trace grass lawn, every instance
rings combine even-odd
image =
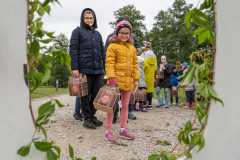
[[[41,87],[37,88],[31,95],[31,98],[38,98],[43,97],[49,95],[64,94],[69,93],[69,89],[67,88],[58,88],[58,91],[56,91],[56,88],[50,87]]]
[[[183,96],[183,89],[181,88],[178,88],[178,91],[180,89],[180,95],[178,100],[178,104],[184,104],[185,106],[186,102],[186,98],[185,91],[184,92],[184,100],[183,98],[182,94]],[[163,98],[164,102],[165,100],[164,89],[161,89],[161,94]],[[157,98],[156,89],[155,89],[153,93],[153,97],[156,98]],[[174,96],[173,98],[173,103],[177,102],[176,101],[176,99]],[[169,105],[170,103],[170,89],[169,91]],[[178,92],[179,94],[179,91]]]

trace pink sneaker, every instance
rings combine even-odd
[[[122,133],[120,130],[119,135],[120,137],[131,140],[135,138],[135,136],[130,133],[125,129],[124,131],[123,129]]]
[[[116,140],[111,131],[110,131],[106,133],[105,134],[105,138],[108,143],[112,143],[116,142]]]

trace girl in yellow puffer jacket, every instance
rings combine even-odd
[[[154,78],[156,66],[156,63],[154,58],[154,54],[152,50],[148,50],[145,55],[146,61],[145,59],[144,66],[144,72],[145,76],[146,88],[145,90],[147,94],[146,96],[147,96],[146,102],[147,104],[146,108],[148,109],[152,109],[152,100],[154,88]]]
[[[138,62],[137,55],[135,47],[131,45],[131,34],[132,28],[129,22],[125,21],[118,22],[116,29],[116,35],[110,38],[110,44],[107,49],[106,56],[105,70],[109,85],[112,86],[116,84],[118,85],[121,92],[121,101],[122,105],[121,114],[121,123],[119,135],[124,138],[129,139],[134,139],[135,137],[127,131],[128,108],[131,91],[138,86],[139,75],[138,66]],[[106,113],[105,132],[105,138],[108,143],[116,142],[116,140],[112,133],[112,126],[113,114]]]

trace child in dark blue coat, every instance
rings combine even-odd
[[[179,82],[181,81],[177,78],[180,76],[178,72],[177,71],[176,66],[173,66],[172,69],[171,80],[172,88],[170,90],[170,105],[174,104],[173,103],[173,87],[176,87],[178,92],[178,82]],[[176,97],[176,105],[178,105],[178,94]]]

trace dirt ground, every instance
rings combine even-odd
[[[97,157],[97,160],[125,160],[136,159],[147,160],[148,156],[159,150],[171,150],[177,142],[178,129],[183,126],[189,120],[193,120],[196,112],[192,109],[185,109],[181,104],[178,106],[171,106],[167,109],[163,107],[159,108],[152,107],[154,108],[146,113],[138,112],[134,112],[138,120],[128,120],[128,130],[137,137],[133,140],[127,140],[117,137],[120,126],[120,118],[118,118],[117,123],[113,125],[113,133],[117,140],[117,141],[129,145],[125,146],[106,143],[104,137],[105,129],[105,125],[101,126],[94,130],[90,130],[83,127],[83,122],[75,121],[72,116],[74,111],[75,103],[75,97],[72,97],[67,94],[63,94],[52,97],[59,100],[65,104],[69,104],[69,106],[62,108],[56,107],[56,110],[54,114],[51,118],[51,123],[47,124],[45,128],[46,128],[48,134],[49,140],[54,141],[55,144],[61,148],[61,160],[69,160],[68,144],[70,144],[74,149],[75,156],[83,159],[84,160],[91,160],[92,157]],[[37,117],[37,110],[40,105],[50,100],[48,97],[34,99],[32,102],[34,112],[34,116]],[[96,117],[105,123],[105,112],[97,111]],[[168,146],[156,145],[159,140],[163,141],[166,140],[172,144]],[[153,104],[157,103],[157,99],[153,99]]]

